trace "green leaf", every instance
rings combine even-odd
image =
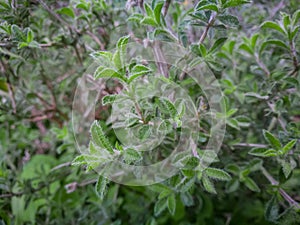
[[[254,55],[253,49],[250,47],[248,46],[250,45],[248,45],[244,43],[240,45],[239,48],[239,49],[244,51],[250,54],[250,55]]]
[[[278,196],[274,195],[273,196],[268,202],[266,206],[265,215],[266,220],[269,221],[273,222],[277,222],[279,214],[279,207],[277,197]]]
[[[108,181],[106,178],[101,175],[99,175],[95,188],[95,191],[98,197],[99,197],[102,201],[105,195],[106,187],[107,187]]]
[[[176,199],[174,194],[171,194],[168,198],[167,202],[168,200],[167,204],[169,212],[173,215],[175,214],[176,206]]]
[[[167,198],[161,198],[163,199],[158,199],[160,200],[156,201],[154,208],[154,212],[155,216],[157,216],[161,214],[163,210],[164,211],[167,207]]]
[[[118,95],[112,95],[114,94],[110,95],[107,95],[102,98],[102,105],[112,104],[116,99]]]
[[[129,41],[129,36],[123,36],[125,37],[121,37],[118,41],[116,46],[117,48],[118,49],[122,51],[125,51],[128,43]]]
[[[254,181],[254,180],[249,177],[245,177],[244,181],[243,181],[247,188],[248,188],[252,191],[256,192],[260,192],[260,189]]]
[[[211,181],[207,176],[202,176],[202,183],[204,187],[204,189],[208,192],[213,194],[217,194],[216,190],[215,189],[214,185]]]
[[[153,19],[154,13],[150,6],[146,3],[145,2],[144,6],[146,13],[148,17],[152,17]]]
[[[210,54],[221,48],[223,46],[227,39],[226,37],[221,37],[223,38],[220,38],[217,40],[216,41],[211,48],[208,53],[209,54]]]
[[[27,40],[27,38],[22,31],[17,25],[13,24],[11,27],[12,33],[15,38],[19,41],[26,42]]]
[[[227,193],[231,193],[237,191],[240,185],[240,183],[238,179],[234,179],[230,180],[230,181],[226,183],[226,191]]]
[[[33,41],[34,37],[33,31],[30,29],[29,31],[28,29],[27,36],[27,43],[29,43]]]
[[[282,171],[286,179],[287,178],[288,178],[294,168],[292,166],[290,162],[283,160],[282,160],[280,164],[281,164],[282,168]]]
[[[230,164],[225,167],[226,169],[226,170],[235,175],[238,175],[240,171],[240,169],[237,165],[233,164]]]
[[[133,13],[135,14],[130,15],[128,19],[126,20],[129,21],[141,23],[139,22],[145,17],[143,15],[138,13]]]
[[[295,139],[293,140],[292,140],[288,143],[280,150],[280,154],[283,155],[289,152],[294,146],[297,142],[297,140]]]
[[[218,12],[219,9],[218,9],[217,5],[213,4],[208,4],[206,5],[200,6],[197,8],[196,9],[197,11],[206,10],[212,10],[213,11]]]
[[[251,3],[251,1],[245,0],[229,0],[227,1],[226,2],[226,3],[222,5],[222,8],[226,9],[224,8],[226,8],[239,6],[245,4]]]
[[[135,162],[139,161],[143,158],[142,157],[139,152],[131,148],[129,148],[125,150],[124,153],[124,158],[125,162],[129,164]]]
[[[265,139],[274,149],[279,150],[280,150],[282,146],[281,145],[280,141],[272,134],[268,131],[267,130],[263,130],[263,134]]]
[[[156,98],[155,101],[156,104],[162,112],[167,114],[172,117],[170,118],[175,118],[177,115],[177,111],[174,105],[170,100],[166,98],[160,97],[161,98]]]
[[[145,75],[153,71],[148,67],[145,66],[141,64],[138,64],[134,66],[131,71],[131,74],[128,80],[128,83],[132,82],[132,81],[138,77]]]
[[[215,168],[207,167],[209,168],[206,168],[205,172],[207,176],[213,179],[221,180],[223,181],[227,181],[231,180],[231,176],[226,172],[223,170]]]
[[[237,17],[236,16],[228,15],[221,15],[219,16],[218,17],[218,18],[223,24],[231,27],[235,27],[239,25],[239,21]]]
[[[150,137],[151,133],[151,129],[149,125],[143,125],[138,131],[138,135],[139,139],[143,141],[144,140],[145,140]]]
[[[164,2],[158,2],[154,9],[154,13],[155,19],[157,24],[161,24],[161,14],[162,16],[161,11],[164,4]]]
[[[278,24],[274,22],[270,21],[268,21],[264,22],[261,26],[261,28],[267,28],[271,29],[276,30],[283,34],[286,34],[282,27]]]
[[[261,47],[259,51],[260,54],[262,54],[266,47],[270,45],[275,45],[284,49],[289,50],[290,50],[288,46],[282,41],[277,39],[272,39],[274,40],[268,40],[262,43]]]
[[[76,166],[88,164],[87,163],[84,155],[80,155],[78,156],[72,161],[71,165]]]
[[[117,78],[121,80],[126,82],[126,79],[119,73],[113,69],[109,68],[106,68],[102,66],[101,66],[97,68],[94,74],[94,78],[96,79],[103,78]]]
[[[139,22],[144,25],[148,25],[156,27],[158,25],[155,20],[151,17],[145,17]]]
[[[75,18],[75,14],[73,10],[73,9],[67,7],[63,7],[65,8],[58,9],[56,12],[63,15],[66,15],[74,19]]]
[[[112,53],[107,51],[99,51],[91,53],[91,56],[95,59],[102,59],[104,58],[110,60],[112,59]]]
[[[272,157],[277,156],[277,151],[273,149],[259,148],[253,148],[255,149],[251,149],[249,152],[250,155],[252,155],[260,157]]]
[[[120,51],[118,49],[114,54],[112,59],[116,68],[119,70],[123,67],[123,65]]]
[[[92,138],[93,141],[97,146],[106,148],[109,152],[113,154],[114,152],[113,148],[109,141],[106,137],[103,131],[101,126],[97,120],[95,120],[92,125],[90,131]]]

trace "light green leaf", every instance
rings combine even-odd
[[[196,9],[197,11],[206,10],[212,10],[213,11],[218,12],[219,9],[218,9],[217,5],[213,4],[208,4],[206,5],[200,6],[197,8]]]
[[[131,74],[128,80],[128,83],[132,82],[132,81],[138,77],[142,76],[151,72],[153,71],[148,67],[145,66],[141,64],[138,64],[134,66],[131,71]]]
[[[240,45],[239,48],[240,49],[250,54],[250,55],[254,55],[254,52],[252,48],[248,45],[244,43]]]
[[[273,149],[259,148],[253,148],[255,149],[251,149],[249,152],[250,155],[261,157],[272,157],[277,156],[277,151]]]
[[[176,201],[175,196],[176,195],[172,194],[168,197],[168,201],[167,205],[168,203],[168,208],[169,212],[173,215],[175,214],[176,206]]]
[[[271,29],[276,30],[283,34],[286,34],[283,28],[278,24],[274,22],[270,21],[268,21],[264,22],[261,26],[261,28],[267,28]]]
[[[143,18],[140,22],[141,24],[146,25],[150,25],[156,27],[157,25],[156,21],[151,17],[147,17]]]
[[[33,41],[34,37],[34,36],[33,32],[30,28],[27,33],[27,43],[29,43]]]
[[[117,97],[118,96],[113,94],[111,95],[107,95],[102,98],[102,105],[112,104],[116,99]]]
[[[297,142],[297,140],[295,139],[293,140],[292,140],[288,143],[280,150],[280,154],[283,155],[288,153],[294,146]]]
[[[216,190],[213,183],[211,181],[207,176],[202,176],[202,183],[206,191],[213,194],[217,194]]]
[[[226,9],[224,8],[226,8],[239,6],[245,4],[251,3],[251,1],[245,0],[229,0],[224,4],[223,4],[222,8]]]
[[[129,164],[135,162],[139,161],[143,158],[142,157],[139,152],[134,149],[130,148],[129,148],[125,150],[124,153],[124,158],[125,162]]]
[[[87,163],[84,155],[80,155],[78,156],[72,161],[71,165],[76,166],[88,164]]]
[[[108,181],[106,178],[101,175],[99,175],[95,188],[95,191],[98,197],[99,197],[102,201],[105,195],[106,187],[107,187]]]
[[[158,2],[154,9],[154,13],[155,19],[157,24],[161,24],[161,14],[162,16],[161,11],[164,4],[164,2]]]
[[[129,41],[129,36],[123,36],[125,37],[121,37],[118,41],[116,47],[122,52],[123,52],[127,49],[126,48]]]
[[[146,3],[145,2],[144,6],[146,13],[148,17],[152,17],[153,18],[154,17],[154,13],[150,6]]]
[[[106,137],[103,131],[101,126],[97,120],[95,120],[92,125],[90,131],[92,138],[93,141],[97,146],[106,148],[109,152],[113,154],[114,152],[113,148],[110,143],[108,139]]]
[[[101,66],[97,68],[94,74],[94,78],[96,79],[103,78],[117,78],[121,80],[126,82],[126,78],[124,77],[119,73],[113,69],[111,68],[106,68],[102,66]]]
[[[127,20],[128,21],[136,22],[140,23],[140,21],[145,17],[143,15],[138,13],[135,13],[131,15],[130,16]]]
[[[277,138],[272,134],[268,131],[267,130],[263,130],[263,134],[265,139],[274,149],[278,150],[282,149],[280,148],[282,147],[280,142],[278,138]]]
[[[162,198],[164,199],[158,199],[160,200],[156,201],[154,208],[154,212],[155,216],[157,216],[161,214],[163,210],[164,211],[167,207],[167,198]]]
[[[205,171],[206,175],[211,178],[214,179],[225,181],[227,181],[231,180],[231,176],[226,172],[223,170],[215,168],[208,167]]]
[[[65,8],[58,9],[56,12],[63,15],[66,15],[72,18],[75,18],[75,14],[73,10],[74,9],[72,9],[68,7],[63,7]]]

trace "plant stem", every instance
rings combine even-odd
[[[167,14],[171,1],[172,0],[166,0],[166,1],[163,7],[162,12],[163,16],[165,17]]]
[[[300,206],[298,202],[296,201],[281,188],[278,188],[279,192],[284,199],[291,205],[289,206],[293,206],[297,208],[298,209],[300,209]],[[261,170],[264,176],[268,179],[271,184],[276,186],[280,183],[279,182],[275,180],[269,172],[263,167],[262,166]]]
[[[207,36],[209,30],[212,25],[213,27],[213,25],[218,14],[216,13],[212,13],[208,23],[206,27],[205,28],[205,29],[200,38],[199,43],[200,44],[202,44]]]

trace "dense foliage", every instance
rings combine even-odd
[[[179,224],[183,225],[194,224],[287,224],[300,224],[300,141],[300,56],[300,13],[298,0],[202,0],[198,1],[180,0],[151,1],[135,0],[122,1],[86,0],[61,1],[43,0],[0,0],[0,224]],[[153,175],[153,181],[148,184],[143,175],[133,170],[120,184],[110,177],[115,165],[109,163],[118,161],[128,166],[146,165],[169,158],[178,143],[187,144],[187,148],[174,153],[173,163],[177,173],[166,179]],[[219,111],[214,111],[197,77],[188,75],[195,67],[202,83],[208,75],[218,79],[211,86],[219,88],[223,94],[213,102],[220,105]],[[78,87],[84,74],[92,90],[98,92],[92,121],[87,110],[89,103],[83,95],[79,105],[75,105]],[[226,122],[226,129],[221,139],[220,149],[205,149],[214,133],[214,123]],[[130,55],[137,45],[154,50],[154,61]],[[165,43],[174,52],[177,64],[166,65],[162,56],[167,51],[155,43]],[[186,118],[194,113],[198,116],[195,123]],[[73,128],[74,120],[80,121],[80,126]],[[130,129],[130,137],[122,131]],[[82,129],[87,132],[76,133]],[[186,138],[188,132],[192,139]]]

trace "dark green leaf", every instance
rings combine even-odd
[[[239,25],[239,21],[237,17],[230,15],[222,15],[218,16],[218,18],[223,24],[231,27],[235,27]]]

